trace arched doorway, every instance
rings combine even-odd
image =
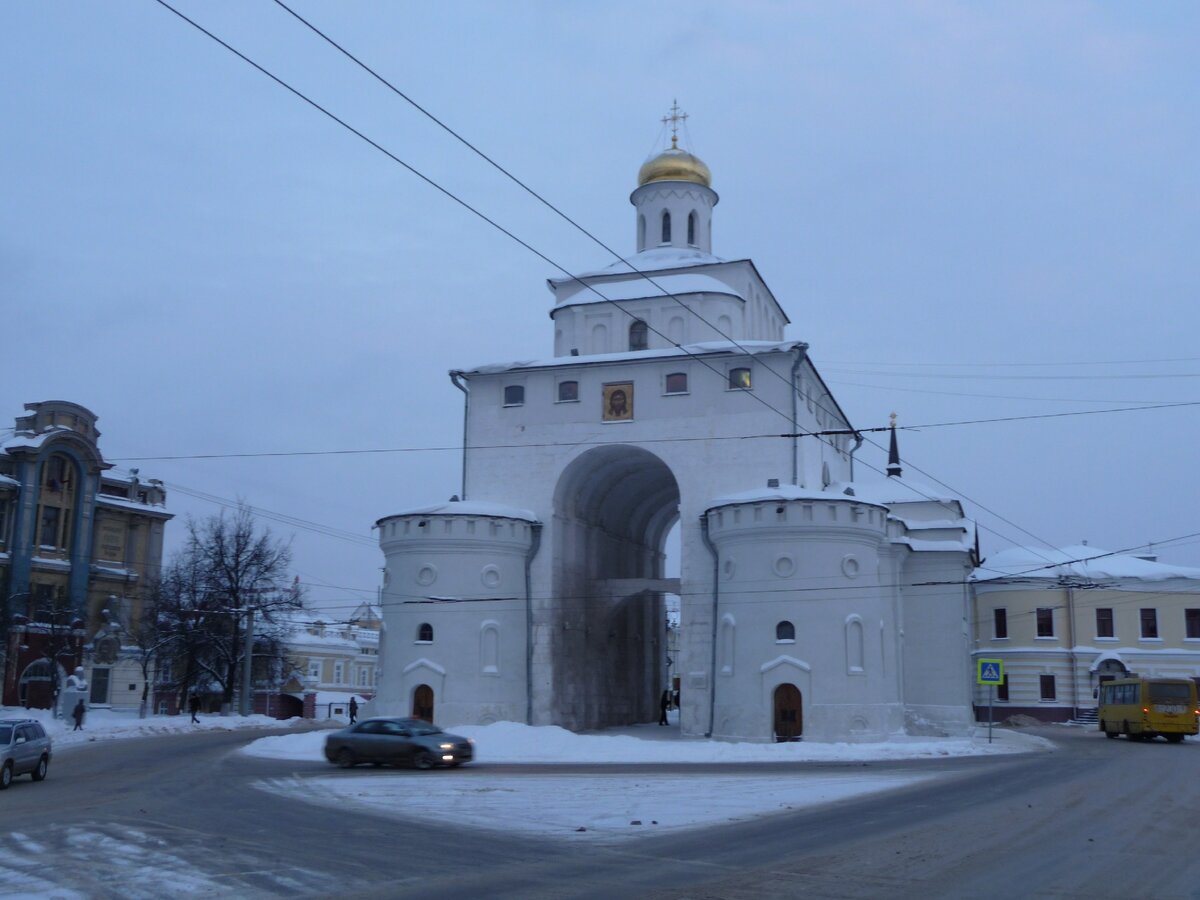
[[[430,685],[422,684],[416,687],[413,694],[412,717],[425,720],[432,723],[434,710],[434,694]]]
[[[666,538],[679,517],[680,489],[670,469],[658,456],[638,447],[614,444],[593,448],[580,455],[563,472],[555,489],[554,508],[553,599],[547,611],[553,691],[550,697],[551,721],[569,728],[584,729],[657,721],[661,693],[667,685],[665,593],[678,593],[678,580],[664,577]]]
[[[49,709],[54,705],[54,691],[53,662],[44,658],[30,663],[23,672],[18,682],[18,702],[26,708]]]
[[[785,683],[779,685],[774,692],[774,733],[776,742],[783,742],[799,740],[803,733],[802,696],[800,690],[793,684]]]

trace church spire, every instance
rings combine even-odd
[[[888,463],[886,471],[887,476],[900,478],[902,474],[896,432],[896,414],[893,412],[890,416],[890,439]]]

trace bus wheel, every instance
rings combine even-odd
[[[1180,733],[1173,733],[1164,735],[1167,740],[1171,743],[1179,743],[1183,741],[1184,735]]]
[[[1106,737],[1110,739],[1116,739],[1119,733],[1115,731],[1109,731],[1102,723],[1102,729]]]

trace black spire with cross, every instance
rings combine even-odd
[[[890,441],[888,462],[886,473],[888,477],[901,477],[902,472],[898,450],[896,431],[896,413],[890,414]]]

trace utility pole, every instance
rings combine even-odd
[[[250,607],[245,610],[246,616],[242,687],[239,713],[243,716],[248,716],[253,712],[252,705],[252,655],[254,639],[254,608]]]

